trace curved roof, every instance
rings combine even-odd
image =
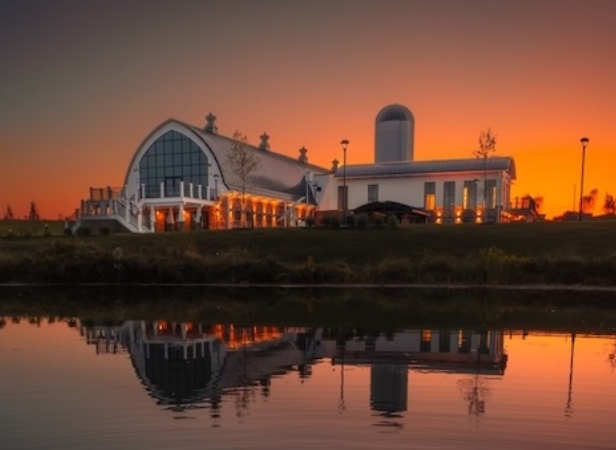
[[[305,175],[307,170],[316,173],[330,173],[331,171],[322,167],[302,162],[296,159],[268,150],[261,149],[253,145],[241,142],[216,134],[209,133],[195,126],[184,124],[199,136],[212,152],[220,168],[224,184],[230,189],[241,191],[241,181],[228,162],[227,154],[233,146],[240,143],[258,155],[259,163],[255,171],[249,175],[245,188],[247,193],[258,195],[281,197],[291,200],[295,200],[306,195]]]
[[[402,105],[396,104],[392,104],[385,107],[380,110],[376,117],[376,123],[388,121],[414,121],[414,118],[410,110],[406,107]]]
[[[491,171],[507,171],[512,179],[516,179],[516,172],[514,159],[510,157],[494,157],[486,159],[476,158],[444,160],[401,162],[392,162],[346,166],[345,177],[352,177],[389,176],[398,175],[413,175],[454,172]],[[340,166],[335,173],[337,177],[343,176],[344,169]]]
[[[307,170],[317,174],[331,173],[331,170],[311,164],[302,162],[297,159],[268,150],[261,149],[248,143],[243,143],[249,150],[258,153],[259,164],[255,171],[249,176],[245,187],[246,193],[277,198],[290,201],[294,201],[306,195],[305,175]],[[126,179],[128,179],[133,162],[148,140],[166,126],[170,125],[175,128],[177,132],[181,133],[192,139],[197,139],[211,151],[218,166],[225,186],[230,190],[241,191],[241,180],[234,172],[228,161],[227,155],[231,148],[241,142],[216,134],[210,133],[198,127],[173,119],[169,119],[157,127],[146,137],[133,156],[127,172]]]

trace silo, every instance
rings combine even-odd
[[[414,118],[410,110],[404,106],[396,104],[392,104],[383,108],[376,116],[375,127],[375,163],[402,161],[413,161],[414,137]]]

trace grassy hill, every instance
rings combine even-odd
[[[36,258],[30,263],[36,265],[48,260],[65,265],[79,255],[80,266],[75,261],[75,279],[92,279],[100,268],[90,267],[94,260],[111,265],[121,262],[132,269],[134,280],[172,281],[177,282],[245,281],[318,282],[332,281],[353,282],[476,282],[489,281],[507,283],[524,281],[547,282],[616,284],[616,222],[611,221],[555,222],[486,225],[414,225],[403,228],[335,229],[311,228],[230,230],[139,235],[121,234],[80,238],[62,236],[60,227],[53,227],[52,236],[47,238],[35,233],[30,237],[0,238],[0,269],[18,266],[27,258]],[[293,266],[294,275],[276,276],[275,271],[286,272]],[[160,275],[172,266],[173,275]],[[258,266],[258,270],[251,275],[250,271]]]

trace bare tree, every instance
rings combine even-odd
[[[4,220],[9,220],[14,219],[14,215],[11,207],[9,203],[6,208],[6,211],[4,216]]]
[[[479,147],[471,153],[477,158],[484,159],[494,155],[496,149],[497,139],[496,141],[497,136],[492,132],[491,128],[487,128],[487,130],[481,130],[478,140]]]
[[[603,209],[606,214],[616,214],[616,201],[613,195],[606,193],[603,206]]]
[[[534,196],[535,205],[537,213],[540,213],[542,209],[544,202],[544,197],[542,196],[536,196],[535,198]]]
[[[589,194],[582,197],[582,209],[584,214],[592,214],[594,211],[598,194],[598,189],[594,188],[596,189],[591,190]]]
[[[40,220],[40,217],[36,203],[33,200],[30,204],[30,209],[27,218],[29,220]]]
[[[485,130],[481,130],[478,140],[478,147],[471,153],[477,158],[483,160],[483,202],[483,214],[485,214],[487,194],[486,189],[487,165],[487,159],[495,154],[497,141],[496,136],[492,131],[490,127]]]
[[[242,229],[246,223],[245,198],[246,189],[248,185],[250,175],[259,167],[260,159],[255,150],[250,147],[246,136],[238,131],[233,133],[234,144],[229,151],[227,158],[228,162],[231,167],[233,172],[239,180],[241,192],[241,208],[240,217]]]

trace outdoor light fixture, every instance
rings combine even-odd
[[[344,227],[346,225],[347,207],[347,200],[346,177],[346,157],[347,149],[349,141],[345,139],[341,141],[341,145],[343,150],[343,192],[342,194],[343,212],[342,223]]]
[[[584,187],[584,181],[585,159],[585,154],[586,148],[590,140],[586,137],[582,137],[580,141],[582,145],[582,160],[581,173],[580,194],[579,209],[579,213],[578,220],[582,222],[583,213],[583,209]]]

